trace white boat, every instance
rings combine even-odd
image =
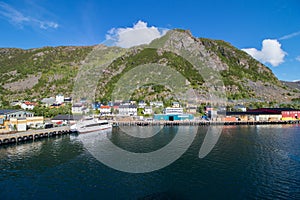
[[[93,132],[110,129],[112,128],[112,125],[106,120],[101,120],[93,118],[88,118],[90,119],[85,119],[81,121],[78,122],[70,127],[70,130],[73,132],[84,133]]]

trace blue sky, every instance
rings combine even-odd
[[[218,1],[214,0],[208,1],[193,1],[189,0],[181,1],[165,1],[161,0],[143,1],[120,1],[112,0],[108,1],[86,0],[67,0],[63,1],[57,0],[20,0],[10,1],[0,0],[0,47],[32,48],[46,46],[75,45],[90,45],[102,43],[111,35],[120,39],[122,34],[128,30],[132,30],[134,25],[140,25],[135,28],[143,26],[155,37],[165,29],[181,28],[190,30],[194,36],[225,40],[238,48],[243,49],[256,58],[270,67],[279,79],[292,81],[300,79],[300,0],[267,0],[263,1],[253,0]]]

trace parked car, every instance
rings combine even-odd
[[[53,124],[47,123],[44,125],[45,130],[46,129],[53,128],[54,127]]]

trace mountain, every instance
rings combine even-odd
[[[300,81],[289,82],[287,81],[281,81],[283,84],[289,87],[297,90],[300,91]]]
[[[213,96],[224,94],[231,100],[289,102],[294,98],[299,98],[299,91],[294,90],[288,85],[279,81],[269,68],[260,63],[244,52],[224,41],[193,37],[189,31],[177,29],[169,32],[162,37],[153,41],[148,45],[143,45],[127,49],[116,47],[108,47],[103,45],[79,47],[48,47],[26,50],[11,48],[0,48],[0,87],[2,100],[31,99],[47,97],[62,93],[67,96],[75,94],[81,97],[88,96],[94,92],[96,99],[106,101],[121,94],[137,100],[143,99],[148,100],[156,99],[161,100],[172,99],[174,95],[174,88],[178,89],[178,94],[183,95],[183,90],[191,89],[200,101],[210,101]]]

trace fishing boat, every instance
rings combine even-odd
[[[73,132],[84,133],[93,132],[110,129],[112,128],[112,125],[106,120],[100,120],[96,118],[88,118],[78,122],[70,127],[70,130]]]

